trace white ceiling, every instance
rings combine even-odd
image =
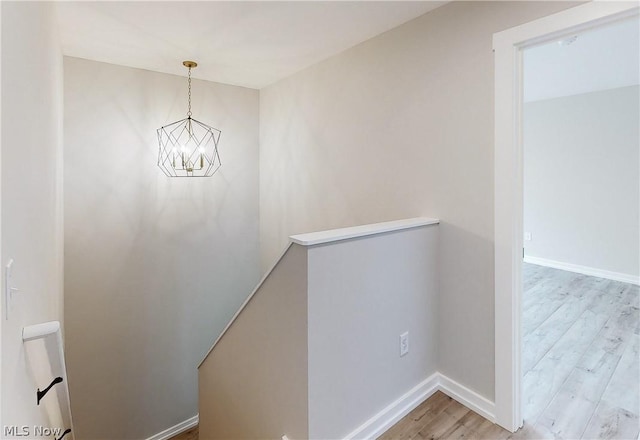
[[[422,1],[359,1],[337,2],[309,1],[265,2],[224,1],[188,2],[61,2],[57,3],[63,51],[65,55],[172,74],[185,75],[186,71],[181,62],[188,59],[197,61],[199,65],[192,73],[192,77],[253,88],[261,88],[410,20],[440,6],[446,2]]]
[[[524,98],[525,102],[579,94],[640,84],[640,21],[635,17],[578,34],[576,40],[568,44],[569,40],[551,42],[541,46],[526,49],[524,53]]]

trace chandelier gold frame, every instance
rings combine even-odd
[[[184,61],[183,65],[188,68],[188,108],[187,117],[180,120],[161,127],[157,131],[159,147],[158,160],[158,166],[168,177],[210,177],[220,168],[221,164],[218,148],[221,131],[193,118],[191,110],[191,70],[198,65],[193,61]]]

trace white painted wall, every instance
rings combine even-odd
[[[438,313],[438,225],[422,227],[310,247],[308,253],[308,327],[309,439],[342,439],[437,371]],[[398,337],[405,332],[409,333],[409,353],[400,358]]]
[[[440,217],[440,315],[448,318],[439,322],[439,372],[492,400],[494,395],[493,137],[493,33],[567,8],[575,4],[558,2],[473,2],[452,2],[425,15],[303,71],[261,91],[260,146],[260,236],[263,268],[276,258],[290,234],[423,215]]]
[[[2,240],[1,249],[3,300],[4,296],[4,267],[10,258],[14,260],[13,283],[19,289],[10,308],[10,319],[5,321],[2,305],[2,425],[27,425],[32,437],[34,425],[50,426],[42,406],[36,406],[36,389],[46,387],[49,383],[36,383],[33,378],[22,341],[22,330],[24,326],[52,320],[62,320],[62,200],[61,196],[62,118],[62,59],[52,3],[3,2],[1,11],[2,47],[2,135],[1,162]]]
[[[524,231],[532,233],[532,240],[524,242],[526,256],[547,259],[637,277],[640,269],[640,226],[639,113],[640,89],[637,85],[621,88],[527,103],[524,107]]]
[[[157,149],[156,128],[186,116],[186,78],[65,57],[65,309],[67,320],[68,364],[74,420],[79,439],[144,439],[197,414],[197,364],[258,280],[258,91],[197,80],[193,80],[193,116],[222,130],[219,150],[223,166],[213,177],[200,179],[168,179],[156,165]]]
[[[610,89],[638,85],[640,74],[640,24],[636,16],[578,33],[564,39],[528,48],[524,53],[523,76],[523,96],[524,102],[540,101],[565,96],[569,96]]]

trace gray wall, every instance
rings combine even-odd
[[[473,2],[453,2],[262,90],[261,89],[260,146],[260,231],[263,268],[269,265],[285,245],[289,234],[419,216],[440,217],[440,315],[448,318],[440,322],[439,371],[491,400],[494,396],[493,175],[493,33],[566,9],[573,4],[560,2]]]
[[[1,164],[1,257],[2,289],[1,322],[2,348],[1,359],[2,409],[1,420],[4,425],[28,425],[33,436],[33,425],[50,426],[41,406],[36,406],[34,389],[47,387],[48,383],[36,383],[29,371],[22,338],[22,327],[52,320],[62,320],[62,167],[62,57],[59,47],[54,5],[46,2],[2,2],[1,9],[2,48],[2,84],[1,103],[2,107]],[[20,289],[11,304],[9,320],[5,320],[4,289],[4,266],[13,258],[13,286]],[[47,369],[47,365],[34,366]]]
[[[308,256],[309,278],[308,305],[309,321],[309,439],[334,439],[343,438],[434,373],[437,369],[438,285],[438,225],[417,228],[310,247]],[[409,353],[402,358],[399,354],[399,336],[409,331]]]
[[[524,241],[526,255],[629,275],[638,276],[640,265],[639,254],[640,232],[639,205],[640,201],[639,148],[639,113],[640,87],[634,86],[528,103],[524,107],[524,202],[524,230],[532,233],[532,241]]]
[[[200,437],[205,439],[257,438],[330,439],[344,438],[382,410],[436,372],[438,312],[438,224],[306,247],[293,243],[200,367]],[[399,335],[409,331],[409,354],[399,356]]]
[[[220,149],[223,166],[213,177],[202,179],[168,179],[156,165],[157,145],[156,128],[186,116],[186,78],[71,58],[65,58],[65,152],[64,156],[65,226],[65,304],[69,377],[73,413],[78,439],[138,439],[148,437],[197,414],[197,365],[226,324],[258,280],[258,91],[197,80],[193,82],[193,116],[222,130]]]

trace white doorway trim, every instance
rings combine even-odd
[[[5,323],[4,296],[6,293],[3,288],[4,286],[4,270],[0,270],[0,329],[0,429],[4,430],[4,424],[2,423],[3,415],[2,399],[3,401],[2,366],[3,352],[2,345],[3,333],[2,329]],[[1,187],[2,177],[1,173],[2,155],[2,113],[1,109],[2,105],[0,105],[0,194],[1,196]],[[0,197],[0,268],[3,267],[4,256],[2,253],[1,218],[2,220],[2,198]],[[2,58],[0,55],[0,86],[2,82]],[[2,3],[0,0],[0,27],[1,29],[2,15]],[[1,31],[0,33],[0,48],[2,45]]]
[[[610,22],[638,14],[638,2],[592,2],[494,34],[493,43],[495,54],[495,154],[494,158],[495,276],[495,422],[514,433],[523,423],[521,399],[521,321],[523,225],[523,171],[521,126],[522,122],[522,53],[525,48],[568,36]]]

